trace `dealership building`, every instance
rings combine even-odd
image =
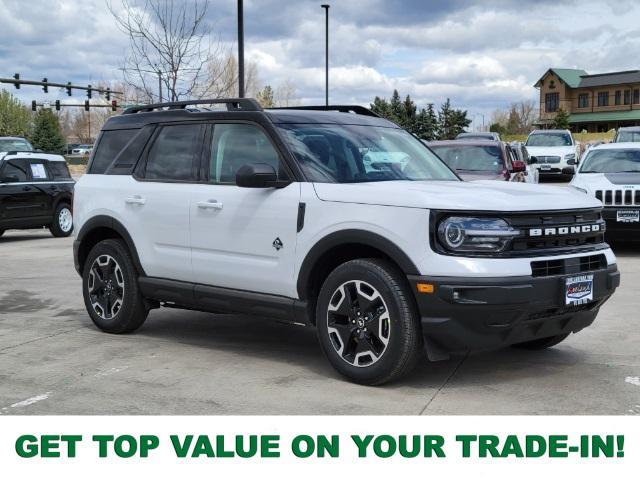
[[[640,70],[634,70],[590,75],[583,70],[575,69],[549,68],[534,86],[540,91],[540,115],[537,125],[543,128],[551,127],[556,114],[561,109],[568,113],[571,130],[575,132],[585,131],[592,132],[601,132],[625,126],[633,126],[640,125]]]

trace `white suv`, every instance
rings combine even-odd
[[[108,120],[98,140],[87,172],[76,185],[74,211],[76,217],[75,264],[83,279],[83,292],[87,311],[99,329],[113,333],[131,332],[141,326],[151,308],[165,307],[252,314],[316,327],[320,343],[331,364],[345,376],[360,383],[381,384],[408,372],[423,349],[431,360],[446,359],[451,352],[516,345],[528,348],[547,348],[592,323],[600,308],[620,283],[616,260],[603,238],[602,203],[574,189],[486,181],[463,183],[426,145],[394,124],[359,106],[344,106],[262,110],[251,98],[151,105],[134,108]],[[202,105],[218,103],[227,109],[213,110]]]
[[[569,130],[534,130],[529,135],[525,145],[531,157],[537,165],[540,174],[566,175],[571,176],[575,173],[575,167],[578,163],[579,159],[579,144],[575,142]]]

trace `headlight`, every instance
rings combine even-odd
[[[564,159],[567,161],[571,160],[575,160],[576,158],[575,152],[574,154],[568,154],[564,156]]]
[[[496,218],[452,217],[448,217],[440,222],[438,228],[438,237],[442,246],[453,252],[499,252],[504,251],[512,239],[521,234],[520,230],[514,229],[504,219]]]

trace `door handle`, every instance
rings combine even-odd
[[[144,205],[147,201],[139,195],[134,195],[134,196],[126,198],[125,201],[126,204],[137,205]]]
[[[202,201],[197,203],[198,208],[205,209],[221,210],[223,208],[223,204],[222,203],[215,200],[210,200],[206,201]]]
[[[26,192],[26,191],[30,191],[31,189],[31,187],[27,186],[25,186],[21,189]]]

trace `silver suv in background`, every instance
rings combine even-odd
[[[540,175],[546,175],[548,174],[573,176],[579,157],[579,144],[575,142],[571,133],[569,130],[534,130],[529,135],[525,145],[530,156],[535,159]]]
[[[34,148],[31,143],[22,137],[6,136],[2,136],[0,139],[0,152],[5,152],[18,151],[23,152],[30,151],[34,151]]]
[[[629,142],[640,142],[640,126],[635,126],[631,127],[620,127],[613,141],[614,143]]]

